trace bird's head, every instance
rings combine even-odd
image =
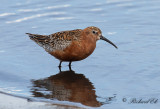
[[[103,36],[101,30],[97,27],[92,26],[88,27],[84,29],[86,32],[87,35],[88,33],[88,36],[92,36],[93,37],[97,40],[103,40],[109,43],[115,47],[116,48],[118,48],[116,45],[109,40]]]

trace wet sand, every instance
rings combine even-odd
[[[13,96],[9,94],[4,93],[0,93],[0,109],[58,109],[56,108],[61,109],[67,109],[65,108],[70,109],[81,109],[83,108],[72,106],[64,105],[54,104],[42,102],[33,102],[33,101],[31,102],[24,98]]]

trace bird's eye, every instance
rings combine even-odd
[[[92,34],[97,34],[97,32],[95,31],[91,31],[94,33]]]

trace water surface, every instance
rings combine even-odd
[[[7,0],[0,3],[0,31],[1,35],[0,42],[0,91],[26,97],[46,100],[51,100],[52,102],[65,103],[71,105],[105,108],[128,108],[132,107],[139,108],[158,108],[160,103],[152,104],[129,104],[128,102],[133,98],[141,99],[139,98],[148,99],[153,98],[160,99],[160,90],[159,86],[160,78],[159,69],[160,61],[159,55],[160,41],[160,25],[160,6],[160,1],[156,0],[149,1],[143,0],[103,0],[99,1],[95,0],[89,1],[84,1],[72,0],[68,1],[48,0],[49,1],[41,0],[17,0],[11,1]],[[98,41],[96,49],[92,55],[86,59],[82,61],[72,63],[72,71],[69,71],[67,64],[63,62],[61,72],[58,68],[59,61],[55,59],[47,53],[40,47],[30,40],[25,33],[48,34],[64,30],[81,29],[88,27],[89,26],[98,26],[102,31],[104,36],[108,38],[118,46],[118,50],[107,43],[103,41]],[[126,98],[128,101],[124,102],[122,98]]]

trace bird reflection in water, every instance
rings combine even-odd
[[[95,107],[99,107],[105,103],[103,103],[98,101],[95,92],[93,84],[82,74],[76,74],[74,71],[70,70],[68,71],[61,71],[57,74],[44,79],[34,80],[32,80],[33,86],[31,90],[31,91],[35,97],[43,97],[49,99],[56,99],[60,101],[64,101],[77,102],[87,106]],[[47,93],[48,92],[50,93]]]

